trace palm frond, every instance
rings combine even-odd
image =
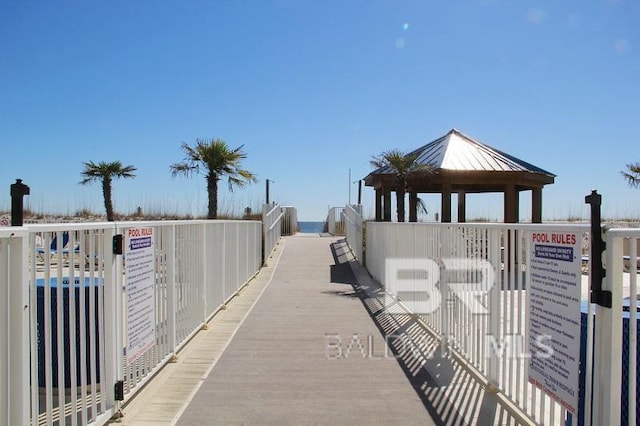
[[[640,161],[635,163],[630,163],[626,165],[627,170],[624,170],[620,172],[623,177],[627,182],[629,186],[636,188],[640,185]]]
[[[427,205],[424,199],[423,199],[419,197],[417,199],[417,205],[418,211],[422,212],[426,215],[428,214],[428,210]]]
[[[370,163],[374,168],[379,169],[385,167],[389,167],[396,176],[402,180],[410,176],[430,174],[434,172],[435,168],[430,164],[418,163],[418,153],[412,153],[406,154],[398,149],[391,149],[371,158]]]
[[[106,162],[103,161],[96,163],[92,161],[83,162],[84,167],[80,175],[84,177],[79,183],[85,185],[96,180],[102,182],[107,179],[122,178],[132,178],[136,177],[135,172],[137,169],[132,165],[123,166],[123,165],[120,161]]]
[[[217,218],[217,200],[218,182],[223,176],[227,178],[230,192],[235,187],[242,187],[256,181],[255,176],[250,172],[241,168],[241,161],[248,156],[243,150],[244,145],[231,149],[223,139],[213,139],[197,139],[193,147],[183,142],[181,146],[185,156],[182,162],[171,164],[170,170],[173,177],[182,174],[189,176],[197,173],[206,176],[209,194],[209,209],[208,218]]]
[[[181,163],[177,163],[170,165],[170,169],[172,177],[176,177],[178,175],[183,174],[187,176],[190,176],[195,173],[198,173],[199,169],[199,164],[190,164],[186,162]]]

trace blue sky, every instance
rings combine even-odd
[[[249,188],[220,194],[222,210],[256,207],[264,200],[264,180],[270,178],[272,199],[298,208],[301,220],[322,220],[329,206],[346,204],[349,194],[349,169],[353,182],[369,173],[371,156],[392,148],[415,149],[455,128],[487,144],[557,174],[556,183],[544,189],[544,218],[553,219],[587,215],[583,197],[596,187],[604,196],[605,216],[640,217],[640,189],[628,188],[618,173],[630,161],[640,161],[640,3],[632,0],[548,1],[500,0],[374,0],[64,1],[0,1],[0,184],[7,188],[0,200],[0,211],[9,209],[9,185],[19,176],[32,188],[27,204],[36,211],[71,212],[84,208],[103,211],[99,185],[78,186],[83,161],[118,161],[138,167],[136,180],[114,182],[115,210],[125,213],[136,209],[206,213],[206,190],[203,178],[170,178],[169,165],[182,159],[181,142],[193,143],[196,138],[223,138],[233,147],[243,144],[249,156],[243,165],[258,175],[259,183]],[[468,217],[502,217],[501,196],[491,195],[468,199]],[[373,215],[373,189],[363,188],[364,211]],[[524,218],[528,217],[529,194],[521,195]],[[428,196],[431,215],[440,209],[436,198]],[[357,186],[352,183],[352,201],[356,200]]]

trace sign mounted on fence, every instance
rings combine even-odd
[[[575,232],[541,230],[530,232],[530,248],[529,320],[528,327],[530,356],[528,381],[537,386],[571,412],[575,414],[578,404],[578,394],[581,323],[581,257],[582,235]]]
[[[149,227],[131,228],[127,230],[125,244],[125,261],[127,330],[127,359],[130,364],[138,358],[155,343],[155,280],[154,229]]]

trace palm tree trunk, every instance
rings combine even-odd
[[[208,202],[208,219],[217,219],[217,213],[218,208],[217,204],[218,188],[218,177],[215,175],[208,175],[207,178]]]
[[[113,210],[112,197],[111,178],[105,177],[102,182],[103,198],[104,198],[105,208],[107,216],[107,221],[114,221],[114,214]]]

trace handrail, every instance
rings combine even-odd
[[[278,217],[274,220],[273,224],[269,227],[270,232],[275,226],[280,224],[280,220],[284,217],[284,214],[281,212]]]

